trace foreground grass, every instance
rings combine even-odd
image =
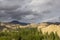
[[[41,30],[39,33],[36,28],[26,28],[24,29],[14,30],[7,32],[8,31],[2,32],[0,32],[0,40],[60,40],[59,36],[58,36],[56,32],[54,35],[53,31],[49,36],[48,33],[42,34]]]

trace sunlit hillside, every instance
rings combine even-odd
[[[60,23],[56,24],[58,23],[49,23],[45,22],[36,24],[37,23],[33,23],[26,25],[22,25],[18,24],[8,23],[1,22],[0,25],[0,30],[1,32],[0,33],[1,37],[0,35],[0,40],[4,39],[3,40],[5,39],[6,40],[6,39],[11,40],[29,40],[27,39],[34,40],[44,40],[42,39],[47,40],[60,40]]]

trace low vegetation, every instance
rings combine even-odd
[[[34,24],[35,23],[31,24],[25,26],[17,24],[13,24],[5,23],[1,23],[0,26],[0,40],[60,40],[60,23],[55,24],[57,23],[46,23]]]
[[[39,31],[38,32],[37,28],[19,28],[19,29],[7,31],[6,29],[4,32],[0,32],[0,40],[60,40],[60,37],[56,34],[58,33],[53,33],[52,31],[49,35],[48,33],[43,34],[41,30]]]

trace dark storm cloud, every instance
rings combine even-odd
[[[59,6],[60,0],[0,0],[0,16],[1,20],[0,21],[6,21],[6,20],[10,21],[11,20],[15,20],[13,19],[25,22],[40,22],[45,20],[48,21],[49,18],[53,20],[52,18],[56,17],[55,18],[55,20],[57,15],[58,17],[60,12],[58,11],[60,8],[60,4]],[[54,14],[55,14],[55,15],[54,16]],[[46,20],[46,19],[47,19],[48,20]]]

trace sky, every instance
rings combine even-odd
[[[13,20],[17,20],[21,22],[31,23],[35,23],[46,22],[60,22],[60,0],[0,0],[0,21],[4,22],[8,22]]]

